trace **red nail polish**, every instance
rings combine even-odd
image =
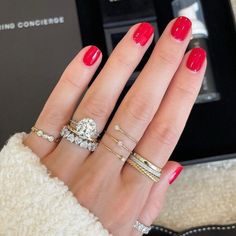
[[[206,57],[206,53],[204,49],[200,48],[194,48],[189,55],[188,59],[187,60],[186,66],[191,70],[195,72],[199,71],[201,68],[204,62]]]
[[[179,16],[175,21],[171,29],[171,35],[176,39],[182,41],[185,39],[188,34],[192,24],[190,20],[186,17],[182,16]]]
[[[139,45],[144,46],[150,38],[152,35],[154,31],[154,28],[153,27],[150,23],[144,22],[142,23],[141,23],[134,33],[133,36],[133,38],[135,42],[141,44]]]
[[[90,66],[94,64],[97,60],[99,57],[101,53],[101,51],[95,46],[91,46],[87,51],[84,56],[83,61],[86,65]]]
[[[183,166],[179,166],[173,173],[170,177],[169,180],[169,184],[172,184],[176,179],[182,171],[184,169]]]

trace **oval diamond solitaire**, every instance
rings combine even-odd
[[[97,131],[96,128],[96,124],[94,120],[90,118],[85,118],[79,121],[71,120],[71,124],[70,125],[75,129],[77,134],[79,134],[79,137],[83,139],[93,139],[98,137]]]

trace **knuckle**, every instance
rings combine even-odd
[[[71,88],[75,88],[76,90],[81,89],[81,83],[77,83],[80,82],[78,79],[74,79],[75,77],[75,75],[73,74],[69,75],[65,73],[63,78],[60,82],[65,84],[66,85],[70,86]],[[79,81],[77,82],[75,81]]]
[[[100,94],[97,97],[96,94],[91,94],[93,95],[89,95],[89,97],[85,99],[84,103],[83,104],[84,109],[89,116],[96,118],[102,118],[106,117],[109,113],[110,108],[111,106],[105,97]]]
[[[175,88],[180,96],[192,98],[196,96],[197,95],[196,90],[196,88],[195,87],[188,84],[188,86],[184,86],[179,84],[177,84],[176,83]]]
[[[67,122],[67,118],[64,114],[64,111],[55,108],[58,106],[51,105],[49,106],[45,106],[44,110],[43,108],[43,113],[39,116],[43,117],[43,122],[44,122],[49,125],[49,126],[58,128],[59,123],[60,124],[63,124]]]
[[[118,51],[114,53],[114,65],[118,66],[116,67],[121,67],[122,69],[122,67],[126,68],[131,69],[136,65],[136,61],[134,57],[130,55],[132,55],[133,54],[128,55],[126,51],[125,53],[123,50],[118,50]]]
[[[163,50],[159,50],[158,55],[159,58],[162,63],[163,64],[169,66],[176,66],[178,63],[179,62],[178,53],[174,53],[176,52],[169,50],[165,50],[161,49]]]
[[[79,184],[77,185],[75,190],[74,190],[76,198],[78,199],[80,203],[85,205],[87,207],[93,206],[96,201],[98,201],[103,194],[105,188],[106,189],[107,188],[106,184],[106,180],[105,182],[103,177],[101,180],[100,176],[94,173],[90,174],[85,174],[87,175],[82,177],[84,178],[80,178]]]
[[[152,114],[152,109],[150,108],[150,104],[148,99],[143,96],[135,96],[135,99],[134,97],[129,100],[125,105],[125,109],[128,116],[130,117],[131,121],[137,122],[140,123],[146,123],[150,121],[150,118]]]
[[[159,140],[157,141],[167,146],[171,146],[175,144],[178,138],[179,134],[179,133],[175,126],[167,123],[159,123],[151,127],[149,134],[150,139]]]

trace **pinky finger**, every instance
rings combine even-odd
[[[164,204],[165,200],[166,193],[169,187],[175,180],[184,168],[181,165],[176,162],[170,161],[169,160],[163,169],[163,170],[161,178],[159,182],[153,185],[153,186],[147,199],[146,203],[143,208],[138,218],[138,221],[148,226],[152,224],[158,216],[159,215]],[[140,233],[135,229],[133,229],[132,236],[140,236],[142,235],[141,231]]]

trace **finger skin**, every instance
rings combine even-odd
[[[138,140],[141,138],[147,127],[155,114],[170,83],[178,67],[181,62],[191,36],[191,29],[183,41],[176,40],[171,34],[171,30],[176,20],[176,18],[169,23],[161,37],[158,41],[150,58],[130,90],[122,102],[108,128],[108,132],[117,138],[118,140],[122,140],[127,147],[131,150],[133,150],[136,144],[122,134],[114,130],[114,126],[118,124],[131,136]],[[124,163],[120,161],[112,154],[108,152],[100,158],[95,157],[100,156],[104,151],[104,147],[100,144],[94,155],[94,158],[98,165],[103,165],[104,161],[106,161],[106,166],[101,169],[105,168],[116,171],[121,171]],[[127,158],[129,157],[129,152],[120,148],[108,137],[105,134],[102,141],[114,151],[121,154]]]
[[[135,42],[133,36],[140,24],[140,23],[131,27],[130,29],[114,50],[105,65],[96,78],[93,83],[87,91],[81,102],[75,111],[73,118],[79,120],[88,117],[94,119],[96,123],[98,132],[101,132],[105,125],[115,105],[118,98],[131,74],[142,58],[143,55],[150,45],[153,39],[153,32],[145,45],[141,45]],[[65,179],[66,183],[70,182],[74,175],[78,173],[79,168],[90,153],[89,151],[78,146],[63,139],[56,149],[48,159],[48,164],[54,173],[60,173],[60,177]]]
[[[182,133],[190,113],[200,89],[205,72],[207,62],[205,60],[200,71],[194,72],[187,68],[186,64],[191,52],[190,50],[185,56],[170,85],[156,114],[136,148],[135,151],[156,165],[160,167],[165,165],[174,149]],[[137,181],[141,183],[148,182],[146,179],[130,168],[130,172],[126,171],[126,175],[133,175],[134,181]]]
[[[152,186],[151,190],[146,201],[146,202],[137,218],[139,221],[148,226],[152,224],[158,217],[164,205],[165,200],[167,191],[170,186],[171,188],[170,181],[170,180],[175,172],[178,168],[182,167],[179,163],[172,161],[168,161],[163,169],[162,175],[160,181]],[[131,233],[132,236],[138,236],[142,234],[137,231],[137,230],[133,229]],[[179,177],[178,175],[178,181],[181,181],[181,176]]]
[[[40,129],[49,134],[53,135],[54,137],[58,137],[61,129],[68,121],[71,117],[74,111],[81,96],[85,90],[99,65],[102,59],[101,54],[98,59],[92,66],[88,66],[84,64],[83,59],[84,56],[91,46],[86,46],[88,47],[83,48],[66,68],[59,81],[49,97],[43,109],[36,122],[35,126]],[[30,147],[39,157],[43,157],[50,153],[51,151],[55,149],[56,145],[55,143],[51,143],[37,136],[31,132],[24,141],[24,144]]]

